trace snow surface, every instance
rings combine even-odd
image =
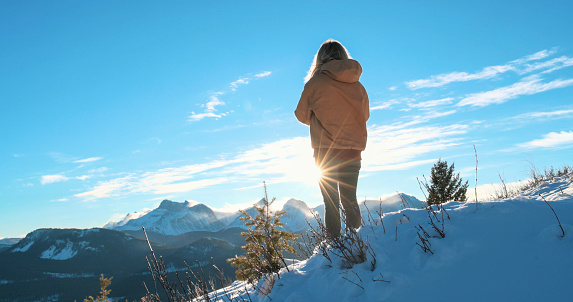
[[[63,240],[56,240],[56,245],[52,245],[49,249],[42,252],[40,258],[44,259],[61,260],[65,260],[73,258],[78,252],[74,247],[74,243],[70,241],[64,242]],[[65,242],[65,246],[64,245]]]
[[[91,273],[57,273],[47,272],[43,272],[44,275],[48,275],[55,278],[90,278],[95,277],[95,274]]]
[[[12,249],[12,252],[24,252],[28,251],[28,250],[34,243],[34,241],[32,240],[29,242],[24,246],[23,247],[19,247]]]
[[[124,225],[130,221],[136,219],[137,219],[145,215],[151,211],[152,210],[147,210],[149,211],[139,212],[129,213],[123,218],[119,221],[111,221],[104,225],[103,228],[111,229],[119,227]]]
[[[564,177],[558,178],[512,198],[479,203],[467,203],[451,202],[444,205],[451,218],[445,220],[445,238],[438,237],[429,224],[428,212],[424,209],[407,209],[392,213],[386,213],[383,217],[385,232],[381,224],[361,227],[359,234],[370,242],[375,254],[364,263],[356,265],[350,269],[342,268],[342,260],[333,256],[332,264],[320,254],[290,266],[290,273],[283,269],[268,298],[258,293],[250,286],[249,295],[256,301],[382,301],[573,301],[573,174]],[[416,243],[420,243],[416,226],[422,226],[431,236],[429,240],[433,254],[424,252]],[[232,295],[240,295],[248,301],[244,283],[237,281],[225,290]],[[565,232],[563,237],[555,215],[543,198],[553,207]],[[373,271],[371,263],[374,258],[377,262]],[[262,280],[257,286],[264,287]],[[221,289],[216,295],[223,296]]]

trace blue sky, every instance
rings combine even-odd
[[[1,1],[0,6],[0,137],[0,238],[20,236],[40,227],[91,228],[131,212],[155,208],[164,197],[175,201],[194,200],[219,209],[232,209],[262,198],[262,182],[267,181],[269,194],[281,200],[294,197],[316,205],[322,201],[315,179],[307,127],[297,122],[293,114],[311,61],[320,44],[329,37],[341,41],[364,68],[361,80],[370,95],[369,143],[364,154],[358,196],[375,198],[398,191],[424,198],[416,182],[440,158],[452,163],[473,188],[475,168],[474,144],[479,158],[478,184],[499,183],[498,172],[509,182],[527,179],[530,162],[539,167],[573,165],[573,38],[572,1],[412,1],[172,1],[166,4],[153,1]]]

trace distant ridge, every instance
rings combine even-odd
[[[142,213],[130,213],[118,222],[110,222],[103,227],[128,232],[132,234],[141,230],[142,226],[149,232],[156,235],[175,236],[191,232],[218,232],[233,228],[245,228],[244,221],[239,219],[242,214],[238,211],[231,213],[225,213],[216,211],[204,204],[192,201],[177,202],[169,200],[163,200],[157,209]],[[287,213],[280,220],[294,232],[305,231],[308,227],[308,222],[314,225],[314,214],[316,213],[323,219],[324,205],[311,208],[302,200],[291,198],[283,205],[282,210]],[[381,208],[384,213],[393,212],[406,208],[421,208],[425,204],[414,196],[402,193],[395,193],[376,200],[365,200],[359,202],[361,211],[365,217],[369,209],[373,214]],[[257,215],[253,205],[243,210],[252,215]],[[261,200],[255,204],[261,204]]]

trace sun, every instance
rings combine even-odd
[[[321,176],[322,176],[322,172],[320,168],[313,164],[306,167],[303,176],[302,174],[303,180],[303,182],[308,185],[317,185]]]
[[[314,186],[318,186],[319,180],[322,174],[320,169],[316,166],[313,159],[304,158],[291,162],[292,165],[287,168],[288,169],[287,173],[293,181],[299,182],[311,187]]]

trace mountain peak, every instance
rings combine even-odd
[[[291,198],[284,204],[283,209],[284,210],[286,210],[288,208],[293,208],[306,211],[309,211],[310,209],[307,204],[303,201],[297,199]]]
[[[205,205],[200,203],[196,203],[190,207],[189,208],[188,210],[195,213],[213,213],[212,209]]]
[[[186,200],[183,202],[177,202],[166,199],[160,203],[158,209],[164,209],[172,211],[183,211],[203,204],[193,201]]]
[[[184,204],[185,206],[191,208],[189,207],[193,207],[197,205],[201,205],[201,203],[191,200],[185,200]]]
[[[265,202],[264,203],[264,198],[261,199],[255,203],[254,202],[254,206],[258,206],[260,207],[264,206]]]
[[[171,201],[171,200],[166,199],[162,201],[158,208],[159,209],[163,209],[173,211],[179,211],[184,210],[187,208],[188,208],[189,203],[187,201],[182,203],[178,202]]]

